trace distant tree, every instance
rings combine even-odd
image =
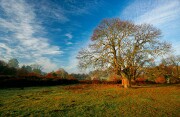
[[[7,65],[4,61],[0,60],[0,73],[1,75]]]
[[[23,65],[19,70],[18,68],[17,75],[20,76],[27,76],[28,74],[28,72],[25,65]]]
[[[7,63],[2,60],[0,60],[0,75],[4,75],[7,69],[8,68]]]
[[[161,63],[165,65],[166,66],[170,66],[168,67],[172,66],[171,67],[175,67],[175,72],[172,74],[176,77],[179,78],[180,76],[179,68],[180,66],[179,67],[180,61],[180,55],[175,55],[177,56],[174,55],[172,55],[166,58],[161,60]],[[172,68],[172,69],[173,69],[174,68]]]
[[[88,78],[90,76],[87,74],[77,74],[74,73],[70,74],[70,75],[79,80],[84,80]]]
[[[151,81],[155,81],[156,78],[161,77],[166,77],[168,74],[166,66],[165,66],[162,64],[158,65],[160,66],[154,66],[150,67],[150,66],[145,68],[144,71],[145,73],[144,74],[145,78]]]
[[[2,60],[0,60],[0,67],[7,66],[7,63]]]
[[[13,58],[14,59],[10,59],[8,62],[8,66],[11,67],[18,68],[19,67],[19,63],[17,59]]]
[[[55,79],[57,76],[58,75],[54,72],[52,72],[52,75]]]
[[[4,75],[17,75],[17,69],[13,67],[9,67],[11,68],[7,67],[4,73]]]
[[[71,75],[67,75],[67,78],[70,80],[75,80],[75,78],[77,81],[77,78],[76,78],[75,77]]]
[[[9,67],[9,65],[5,62],[1,60],[0,61],[0,75],[16,75],[17,73],[17,69],[14,67]]]
[[[91,80],[95,79],[102,80],[106,79],[106,81],[111,73],[107,70],[93,70],[95,71],[90,71],[89,73],[89,77],[91,77]]]
[[[28,65],[26,66],[25,66],[24,70],[25,68],[28,72],[32,72],[32,67]]]
[[[55,73],[57,74],[57,77],[63,78],[67,78],[68,74],[63,68],[59,68]]]
[[[33,64],[29,66],[32,68],[32,72],[37,73],[35,74],[41,75],[42,71],[42,66],[38,64]]]
[[[95,29],[91,38],[92,42],[89,46],[89,47],[80,51],[77,57],[79,60],[79,67],[82,68],[94,67],[96,69],[111,69],[114,74],[120,75],[124,78],[128,79],[130,82],[132,78],[136,78],[139,73],[138,72],[142,70],[140,69],[153,59],[159,55],[160,55],[164,54],[170,50],[171,46],[171,45],[165,42],[160,41],[159,39],[161,36],[161,30],[157,29],[151,25],[145,24],[140,25],[136,25],[131,22],[127,21],[121,21],[120,19],[117,18],[113,19],[106,19],[101,22]]]
[[[46,74],[46,78],[57,78],[57,74],[53,71],[51,72],[50,72]]]

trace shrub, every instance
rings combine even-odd
[[[144,78],[138,78],[135,80],[136,84],[145,84],[146,83],[146,79]]]
[[[92,79],[92,84],[100,84],[102,82],[98,79],[94,79],[93,81]]]
[[[180,83],[180,78],[177,78],[173,77],[171,78],[170,79],[170,83],[176,84],[174,83]]]
[[[67,79],[72,80],[77,80],[74,76],[70,75],[69,76],[68,74]]]
[[[165,78],[161,76],[161,77],[156,78],[155,81],[157,83],[158,83],[162,84],[166,82],[166,79]]]
[[[92,80],[80,80],[79,83],[82,84],[92,84]]]
[[[75,78],[72,76],[71,76],[67,78],[69,84],[79,83],[79,80]]]
[[[30,77],[40,77],[40,75],[36,73],[32,72],[30,73],[28,73],[27,76]]]
[[[146,80],[146,84],[155,84],[155,82],[154,81]]]

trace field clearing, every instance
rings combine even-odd
[[[130,117],[140,116],[145,117],[157,117],[161,116],[166,117],[180,117],[180,85],[172,85],[168,86],[158,85],[154,85],[150,87],[139,87],[128,89],[121,88],[120,85],[108,85],[100,84],[96,85],[90,84],[85,85],[81,84],[81,85],[56,86],[44,87],[29,87],[22,89],[18,88],[0,89],[0,116],[4,117],[11,116],[49,116],[78,117],[91,117],[95,116],[100,117],[113,117],[117,116]]]

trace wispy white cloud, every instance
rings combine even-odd
[[[73,37],[74,36],[70,33],[66,33],[65,36],[69,38],[67,39],[72,39]]]
[[[66,5],[65,11],[66,13],[74,15],[78,15],[91,14],[92,9],[93,10],[95,10],[104,3],[102,2],[104,1],[100,0],[96,1],[98,0],[91,0],[87,2],[88,1],[82,0],[84,1],[72,0],[66,0],[65,3],[66,4],[65,7]]]
[[[136,23],[147,23],[152,24],[157,26],[158,25],[162,25],[168,22],[171,22],[178,19],[180,16],[180,2],[179,0],[169,1],[165,2],[166,0],[160,4],[156,4],[158,5],[153,9],[141,15],[142,16],[137,17]]]
[[[168,42],[172,43],[172,46],[175,52],[175,54],[180,54],[179,49],[180,51],[180,41],[176,41],[180,39],[180,34],[175,34],[176,30],[177,32],[180,31],[180,1],[178,0],[168,1],[170,0],[165,0],[161,2],[155,7],[155,8],[149,11],[138,17],[136,18],[138,19],[134,21],[139,24],[143,23],[147,23],[152,24],[157,27],[161,29],[162,31],[163,36],[164,40],[168,41]]]
[[[10,1],[5,0],[1,0],[0,2],[0,6],[3,11],[0,13],[4,13],[4,17],[0,17],[0,30],[6,30],[2,33],[6,36],[0,37],[0,39],[4,38],[9,41],[5,43],[0,41],[0,51],[2,51],[0,56],[5,56],[3,57],[7,59],[13,57],[14,57],[22,59],[27,60],[25,63],[38,61],[41,65],[47,64],[49,64],[45,66],[49,66],[53,67],[51,69],[55,68],[56,67],[53,63],[49,58],[44,56],[50,55],[54,55],[61,54],[62,52],[58,46],[52,45],[50,43],[49,39],[44,37],[43,35],[45,34],[45,30],[42,26],[38,21],[34,12],[34,11],[33,7],[29,6],[24,0],[8,0]],[[4,51],[7,53],[2,53]],[[49,68],[51,67],[46,67]]]
[[[125,19],[128,20],[134,21],[137,23],[147,23],[155,25],[161,25],[164,23],[166,23],[174,20],[180,17],[180,1],[178,0],[155,0],[157,1],[151,0],[147,0],[149,1],[143,0],[136,0],[130,4],[121,12],[120,16]]]
[[[4,43],[0,43],[0,53],[1,59],[7,59],[12,58],[11,53],[13,50],[14,49],[12,49],[5,44]]]
[[[44,19],[42,20],[46,20],[46,18],[49,23],[49,19],[48,18],[55,20],[59,22],[64,23],[68,22],[70,20],[66,14],[66,12],[64,8],[58,4],[54,3],[56,2],[50,1],[39,0],[38,3],[39,4],[33,4],[35,3],[31,4],[35,7],[35,11],[39,16],[40,17]]]
[[[68,45],[72,45],[74,43],[70,42],[65,43]]]
[[[151,24],[155,26],[161,30],[162,31],[163,39],[164,40],[169,42],[172,43],[172,46],[174,50],[176,50],[175,54],[180,54],[179,49],[180,51],[180,42],[178,41],[180,38],[180,33],[179,35],[180,29],[180,1],[178,0],[155,0],[157,1],[151,0],[147,0],[149,1],[143,0],[135,0],[134,2],[130,4],[121,12],[120,16],[126,20],[130,20],[136,22],[134,23],[139,24],[146,23]]]
[[[142,15],[150,10],[153,10],[151,9],[155,8],[157,2],[153,0],[147,0],[149,1],[145,0],[135,0],[132,2],[130,2],[130,4],[124,8],[122,12],[120,13],[120,17],[121,19],[130,20],[132,21],[133,19],[133,21],[137,19],[137,17],[141,16]]]
[[[56,63],[51,61],[51,60],[45,57],[42,57],[38,58],[36,61],[35,59],[35,63],[42,65],[44,71],[54,71],[58,69],[58,67]]]

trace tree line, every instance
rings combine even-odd
[[[59,70],[48,72],[50,73],[43,72],[43,70],[42,66],[38,64],[26,65],[22,65],[20,68],[19,63],[19,61],[15,58],[10,59],[8,62],[6,62],[2,60],[0,60],[0,73],[1,77],[3,75],[22,76],[35,76],[39,77],[54,78],[64,79],[71,78],[71,79],[76,78],[80,80],[81,79],[85,79],[83,78],[87,77],[87,74],[76,74],[74,73],[70,74],[62,68],[57,69]]]
[[[27,65],[23,65],[21,68],[19,65],[19,61],[15,58],[10,59],[7,63],[5,61],[1,60],[0,61],[0,75],[11,75],[24,76],[30,74],[28,73],[33,73],[37,75],[41,75],[45,73],[43,72],[42,71],[42,66],[38,64]]]
[[[71,84],[78,83],[78,79],[80,76],[76,78],[74,76],[76,75],[77,77],[77,74],[68,74],[63,68],[59,68],[58,70],[50,72],[49,73],[43,72],[42,66],[38,64],[26,65],[19,66],[19,62],[16,58],[12,58],[7,62],[0,60],[0,87],[18,87],[37,86],[45,86],[54,85],[67,84]]]

